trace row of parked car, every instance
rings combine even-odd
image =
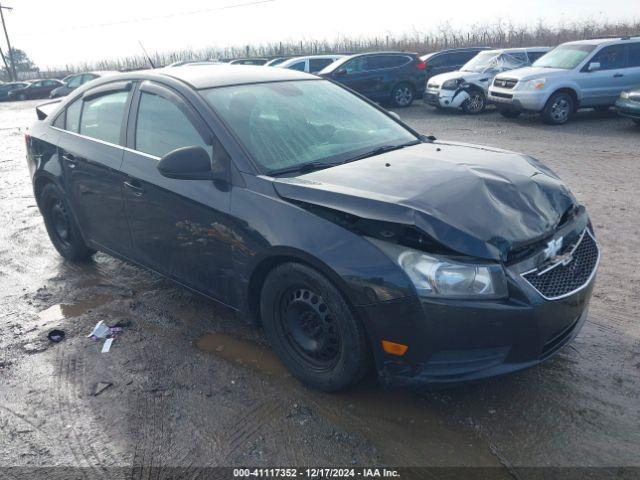
[[[441,109],[459,109],[469,114],[480,114],[492,103],[503,117],[514,118],[525,112],[539,113],[545,123],[564,124],[578,109],[589,108],[605,111],[614,105],[619,112],[640,124],[640,38],[631,36],[568,42],[555,48],[537,47],[495,49],[476,47],[445,50],[424,55],[405,52],[377,52],[352,55],[319,55],[292,57],[235,59],[224,63],[240,65],[259,65],[296,70],[316,74],[342,84],[375,101],[401,108],[411,105],[415,99],[422,98],[426,104]],[[0,100],[19,100],[63,96],[92,79],[118,72],[81,72],[67,77],[61,81],[50,79],[0,84]],[[218,60],[189,62],[176,62],[168,67],[222,63]]]

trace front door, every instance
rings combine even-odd
[[[143,82],[134,100],[131,115],[123,168],[126,178],[123,184],[127,216],[133,243],[134,259],[188,286],[228,304],[233,304],[235,295],[231,249],[233,239],[229,225],[230,190],[227,184],[221,185],[209,180],[180,180],[163,177],[156,168],[162,156],[178,148],[189,146],[201,146],[211,153],[214,168],[229,168],[223,150],[191,105],[175,92],[152,82]]]
[[[627,63],[626,46],[622,44],[602,48],[590,61],[586,63],[580,74],[579,82],[583,95],[581,106],[598,106],[613,105],[626,84],[625,74],[627,73]],[[589,71],[589,65],[595,62],[601,64],[597,70]]]
[[[59,142],[59,152],[67,191],[84,237],[102,248],[127,256],[130,244],[127,225],[123,209],[122,192],[122,175],[120,171],[124,150],[122,146],[123,140],[125,115],[129,99],[131,82],[114,82],[89,91],[68,106],[65,112],[66,117]]]

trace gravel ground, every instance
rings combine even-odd
[[[192,478],[200,467],[218,466],[357,465],[490,467],[491,477],[536,478],[540,471],[526,467],[640,467],[640,328],[633,310],[640,299],[640,239],[637,213],[640,209],[640,128],[612,113],[585,112],[563,127],[544,126],[536,116],[507,120],[492,112],[473,117],[438,111],[419,105],[398,112],[413,128],[440,138],[490,145],[532,154],[558,172],[589,210],[604,252],[588,321],[575,342],[545,364],[525,372],[451,390],[425,394],[383,390],[372,377],[350,392],[332,396],[305,389],[290,377],[266,345],[261,331],[251,330],[215,304],[141,269],[99,253],[93,262],[79,266],[62,260],[50,244],[32,194],[24,153],[23,133],[35,117],[34,102],[0,104],[0,386],[0,467],[75,466],[78,478],[113,478],[116,466],[125,478],[164,478],[171,467],[182,467],[179,477]],[[107,355],[86,336],[98,320],[126,325]],[[45,335],[53,328],[63,328],[67,337],[59,344],[50,344]],[[4,469],[0,476],[18,476],[18,469]],[[598,470],[618,479],[622,470]],[[404,478],[425,478],[424,473],[407,474]]]

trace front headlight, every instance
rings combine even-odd
[[[463,79],[452,79],[448,80],[443,83],[441,88],[447,90],[454,90],[458,88],[459,84],[463,82]]]
[[[629,99],[630,95],[628,91],[623,91],[620,96],[620,98],[625,99]]]
[[[489,299],[504,298],[507,294],[506,278],[502,268],[499,264],[465,262],[437,256],[409,248],[375,239],[368,238],[404,270],[411,280],[420,296],[446,298],[468,298]]]
[[[523,87],[527,89],[531,89],[538,90],[544,89],[546,84],[546,79],[544,78],[536,78],[538,79],[534,79],[523,82]]]

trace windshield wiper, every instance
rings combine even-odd
[[[310,173],[310,172],[323,169],[328,168],[342,164],[344,162],[335,162],[331,163],[323,162],[311,162],[284,168],[267,171],[268,175],[276,176],[284,174],[293,173]]]
[[[384,145],[376,148],[370,151],[352,158],[343,163],[355,161],[375,156],[392,151],[401,149],[405,147],[410,146],[416,145],[422,143],[419,139],[415,141],[397,145]]]

